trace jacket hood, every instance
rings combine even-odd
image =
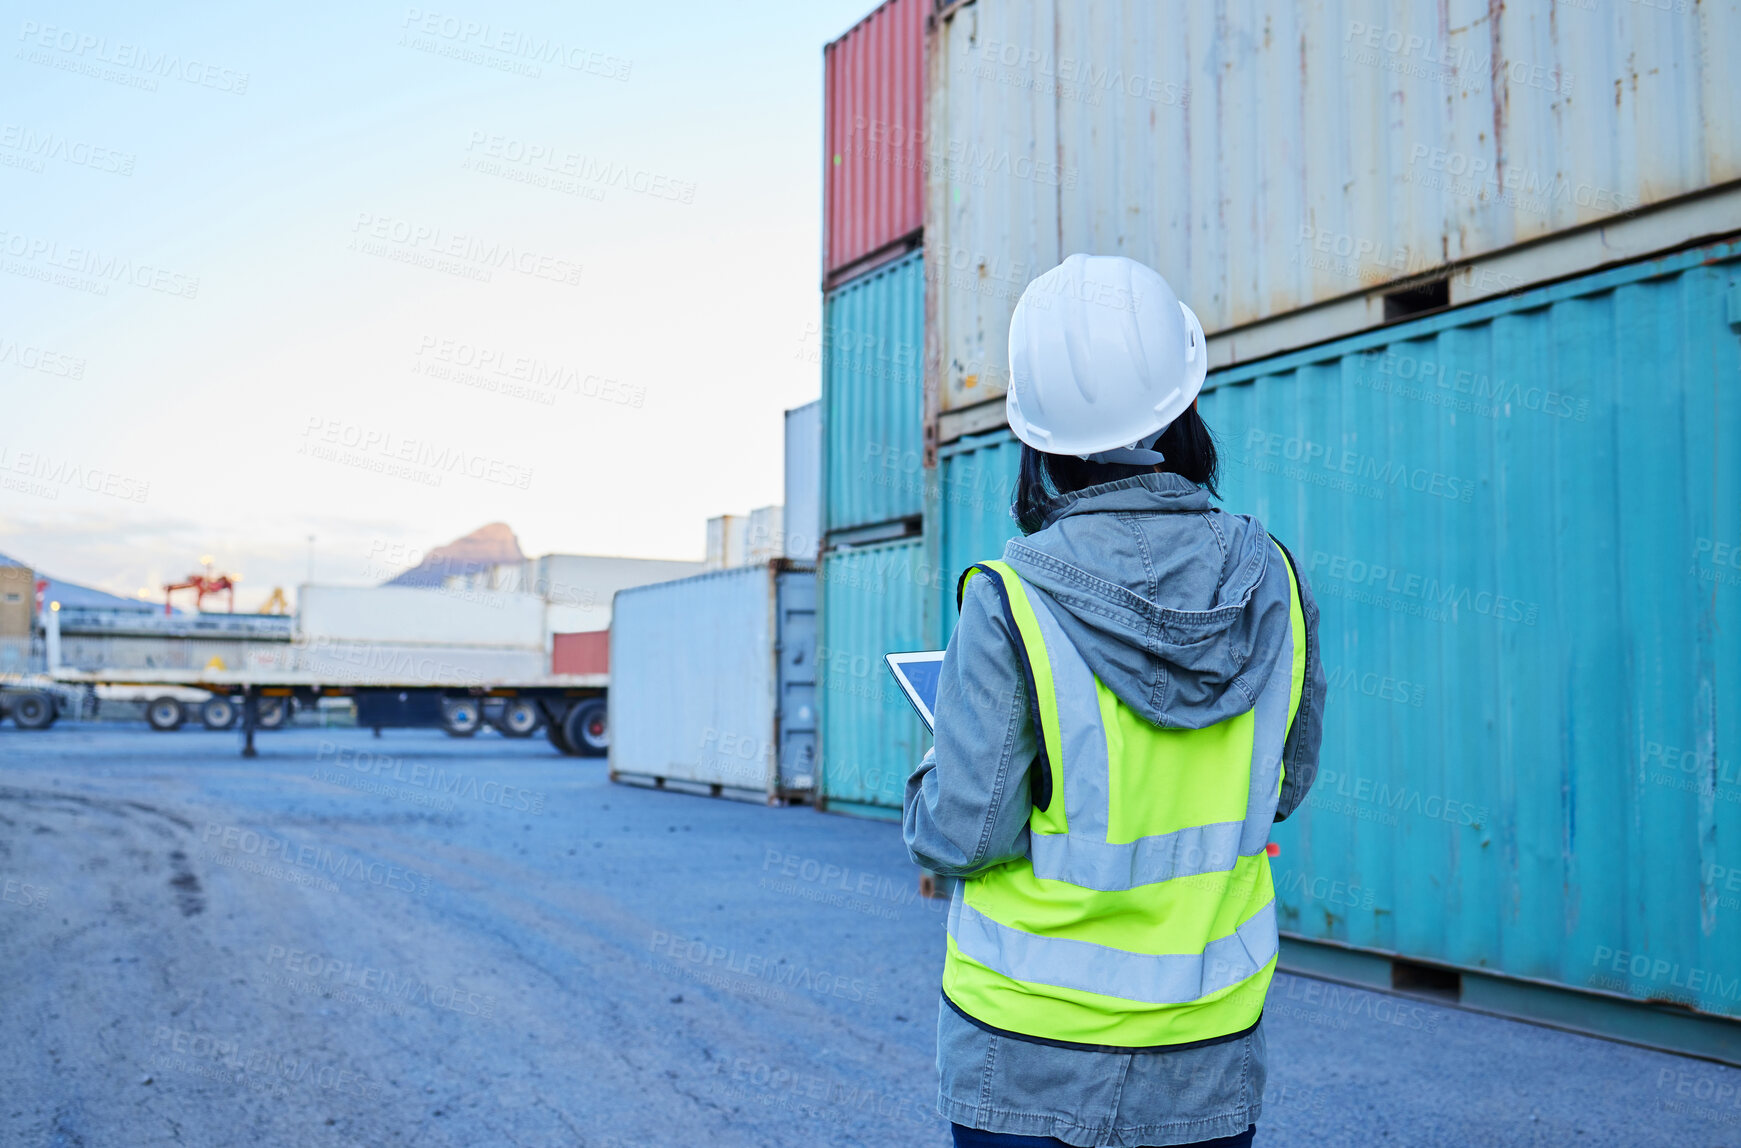
[[[1213,508],[1207,493],[1180,475],[1153,472],[1061,496],[1048,509],[1043,530],[1008,542],[1003,556],[1029,587],[1039,590],[1067,636],[1103,684],[1153,724],[1176,728],[1202,728],[1252,709],[1290,625],[1288,583],[1282,560],[1259,521]]]

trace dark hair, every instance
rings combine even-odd
[[[1033,534],[1044,527],[1047,510],[1057,498],[1086,488],[1158,471],[1178,474],[1218,497],[1219,462],[1214,436],[1193,405],[1166,428],[1155,448],[1166,457],[1158,467],[1090,462],[1071,455],[1048,454],[1023,444],[1019,476],[1011,510],[1024,534]]]

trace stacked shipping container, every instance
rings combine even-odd
[[[822,738],[821,805],[838,810],[888,817],[900,809],[902,782],[928,743],[923,729],[885,675],[881,656],[890,650],[920,648],[924,625],[918,532],[925,494],[922,445],[925,277],[919,246],[923,221],[923,50],[927,4],[921,0],[889,0],[825,51],[824,241],[823,246],[824,324],[821,414],[823,552],[820,565],[821,646],[818,672]]]
[[[821,533],[821,439],[820,400],[785,411],[784,453],[783,556],[792,560],[814,563],[819,553]]]
[[[825,290],[837,286],[895,252],[916,246],[924,223],[921,138],[924,124],[924,31],[928,5],[922,0],[889,0],[825,49],[824,209],[823,264]]]
[[[1734,732],[1741,720],[1741,572],[1714,561],[1718,540],[1735,543],[1741,515],[1741,308],[1741,243],[1723,243],[1526,292],[1222,372],[1201,401],[1205,419],[1224,434],[1226,503],[1255,515],[1291,546],[1316,590],[1330,690],[1322,773],[1308,804],[1276,833],[1279,918],[1284,928],[1314,940],[1741,1016],[1741,918],[1724,909],[1741,812]],[[1319,876],[1361,891],[1352,904],[1326,900]]]
[[[830,293],[824,301],[826,338],[822,390],[824,528],[830,539],[919,518],[923,504],[922,431],[923,257],[916,253],[872,271]]]
[[[1500,251],[1594,223],[1625,221],[1643,208],[1741,179],[1741,99],[1723,61],[1741,41],[1741,6],[1730,0],[1694,5],[1504,4],[1465,21],[1437,5],[1228,3],[1160,7],[1141,0],[1001,0],[957,6],[940,18],[928,49],[926,251],[934,285],[936,405],[951,411],[1002,393],[1007,372],[1007,322],[1024,284],[1074,251],[1127,255],[1156,267],[1193,307],[1212,336],[1343,299],[1357,312],[1348,330],[1383,318],[1382,293],[1372,289],[1468,267],[1449,283],[1452,304],[1516,289],[1557,255],[1537,250],[1522,262],[1468,266]],[[1611,229],[1591,242],[1610,261],[1630,242]],[[1574,246],[1560,275],[1586,270],[1597,258]],[[1249,356],[1239,340],[1221,339],[1217,364]],[[1735,214],[1707,203],[1682,207],[1731,224]],[[1712,230],[1689,222],[1688,239]]]
[[[1404,960],[1451,969],[1471,1002],[1741,1059],[1741,1029],[1695,1017],[1741,1017],[1731,839],[1741,831],[1741,783],[1725,733],[1741,718],[1741,453],[1740,355],[1741,95],[1720,64],[1741,49],[1741,3],[1580,8],[1535,0],[1452,21],[1441,6],[1217,4],[1163,10],[1131,0],[983,0],[943,8],[928,43],[926,431],[935,476],[925,509],[927,643],[943,642],[954,624],[953,573],[1002,548],[1018,449],[1002,425],[1008,319],[1025,283],[1073,251],[1129,255],[1159,268],[1205,321],[1214,368],[1201,407],[1222,441],[1226,506],[1257,515],[1297,552],[1319,595],[1331,692],[1323,771],[1309,806],[1278,831],[1277,904],[1296,958],[1341,976],[1364,960],[1387,981]],[[1621,1010],[1602,1001],[1671,1002]]]

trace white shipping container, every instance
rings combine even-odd
[[[783,530],[784,534],[784,556],[797,561],[814,562],[818,556],[821,528],[820,460],[821,452],[821,404],[819,400],[785,411]]]
[[[815,786],[816,734],[815,690],[816,584],[814,571],[773,563],[710,573],[678,581],[623,591],[617,596],[611,633],[610,760],[612,773],[757,792],[771,797],[808,795]]]
[[[532,582],[523,588],[543,598],[547,604],[547,634],[608,629],[610,623],[613,596],[620,590],[689,576],[705,569],[701,562],[569,554],[548,554],[527,564],[532,567]]]
[[[760,565],[784,557],[783,509],[779,504],[755,509],[750,512],[745,538],[745,565]]]
[[[1158,268],[1214,334],[1371,289],[1725,184],[1741,177],[1741,87],[1727,68],[1741,53],[1741,1],[1625,3],[1388,4],[1367,0],[1156,5],[1149,0],[999,0],[951,5],[935,23],[928,46],[926,272],[931,313],[932,411],[962,408],[1000,395],[1007,385],[1008,320],[1024,285],[1071,253],[1124,254]],[[1517,282],[1467,285],[1468,298],[1517,288],[1534,275],[1576,272],[1537,261],[1502,272]]]
[[[741,515],[722,515],[708,519],[707,526],[705,569],[718,570],[743,566],[745,559],[745,522]]]
[[[543,651],[545,642],[544,600],[536,595],[501,591],[305,585],[299,591],[296,628],[299,641],[329,640],[450,646],[517,647]]]

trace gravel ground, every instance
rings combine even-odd
[[[437,733],[299,729],[262,735],[260,758],[240,760],[234,735],[67,723],[44,733],[0,732],[0,1080],[0,1143],[7,1145],[745,1145],[947,1145],[947,1129],[934,1113],[933,1039],[944,920],[939,904],[920,900],[895,825],[609,785],[602,763],[557,757],[543,740],[449,739]],[[1273,1065],[1258,1145],[1741,1145],[1741,1070],[1300,978],[1278,977],[1266,1021]]]

